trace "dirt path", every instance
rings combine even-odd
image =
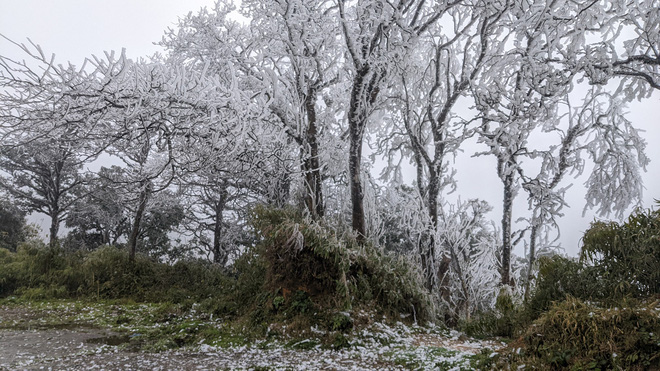
[[[383,369],[402,369],[392,364],[384,364],[376,359],[366,360],[350,352],[340,352],[309,350],[293,350],[273,349],[267,350],[245,347],[223,349],[203,348],[196,350],[190,349],[152,353],[128,351],[117,346],[100,343],[95,339],[106,339],[111,333],[98,329],[73,328],[54,330],[41,329],[7,330],[0,330],[0,370],[37,370],[42,369],[65,370],[196,370],[272,368],[281,369],[352,369],[356,370]]]

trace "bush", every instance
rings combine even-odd
[[[591,266],[587,266],[573,259],[555,255],[550,257],[542,257],[539,261],[539,270],[537,284],[525,305],[524,311],[530,322],[549,309],[553,302],[565,300],[569,296],[588,301],[603,301],[608,297],[609,291],[602,279],[600,270]]]
[[[585,301],[598,303],[600,307],[611,307],[616,305],[624,298],[645,298],[660,294],[660,214],[656,211],[635,211],[624,224],[609,222],[594,222],[584,236],[580,261],[559,256],[545,257],[540,260],[539,275],[537,285],[525,306],[524,313],[529,323],[551,307],[552,302],[560,301],[570,296]]]
[[[606,284],[608,296],[618,298],[626,296],[641,297],[660,294],[660,211],[646,211],[638,210],[630,215],[627,221],[623,224],[598,222],[592,223],[591,227],[584,235],[581,255],[582,259],[592,264],[600,273],[599,278]]]
[[[579,370],[594,369],[617,369],[634,370],[657,369],[660,365],[660,312],[658,301],[644,303],[627,300],[619,302],[617,307],[607,309],[594,306],[575,298],[569,298],[555,304],[528,328],[522,337],[510,345],[503,361],[530,367]]]
[[[513,300],[512,293],[507,290],[502,289],[496,298],[495,309],[494,311],[480,314],[473,319],[463,321],[459,326],[463,332],[470,336],[478,338],[487,338],[496,336],[501,337],[511,337],[522,328],[520,307],[515,305]]]
[[[231,280],[221,268],[199,261],[180,261],[173,265],[158,263],[138,254],[134,262],[130,261],[127,252],[111,246],[105,246],[92,252],[74,252],[48,247],[39,242],[22,243],[15,254],[0,248],[0,297],[16,294],[33,299],[64,298],[78,297],[113,299],[129,298],[134,300],[183,302],[191,299],[200,301],[212,295],[221,293],[223,288],[231,286]]]

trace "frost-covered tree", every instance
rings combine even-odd
[[[127,243],[131,258],[135,255],[141,222],[151,198],[167,190],[178,176],[201,164],[195,145],[200,144],[207,146],[206,153],[211,153],[220,146],[224,147],[227,135],[233,138],[249,135],[242,128],[241,122],[250,119],[250,115],[244,110],[242,104],[246,101],[240,92],[233,90],[233,76],[210,76],[181,64],[168,63],[158,60],[134,62],[122,56],[118,59],[96,60],[95,65],[100,74],[99,82],[91,94],[101,96],[107,104],[108,114],[91,130],[98,136],[104,136],[103,146],[107,153],[123,162],[122,173],[116,182],[127,195],[132,195],[135,199],[129,204],[135,206],[131,230]]]
[[[443,279],[448,281],[441,285],[441,290],[448,290],[448,300],[445,304],[448,308],[448,313],[451,320],[455,321],[460,318],[468,318],[472,315],[492,308],[497,293],[498,263],[498,250],[499,241],[494,223],[490,223],[484,215],[492,209],[485,201],[471,200],[465,203],[459,200],[456,205],[446,205],[440,216],[437,238],[441,247],[450,253],[450,260],[446,262],[451,268]]]
[[[461,119],[456,111],[461,109],[459,101],[469,95],[469,88],[483,66],[502,46],[497,38],[501,27],[499,21],[506,13],[506,8],[497,8],[484,3],[476,3],[450,9],[440,23],[431,27],[427,36],[420,40],[418,49],[410,58],[409,63],[400,65],[396,71],[397,79],[391,88],[393,113],[390,117],[395,128],[391,136],[386,137],[385,147],[389,147],[386,174],[400,172],[400,163],[393,162],[394,150],[400,150],[412,157],[416,172],[416,183],[419,193],[423,198],[424,211],[428,217],[428,230],[420,240],[419,251],[427,278],[427,286],[433,290],[438,279],[436,268],[436,254],[443,253],[446,259],[455,253],[439,251],[434,237],[439,225],[439,205],[442,190],[449,186],[455,187],[449,165],[449,157],[459,150],[465,138],[472,133],[468,126],[469,118]],[[395,179],[401,180],[399,174]]]
[[[555,60],[554,55],[561,46],[561,40],[573,31],[554,15],[564,10],[562,1],[550,1],[542,4],[522,2],[509,5],[510,16],[504,21],[508,30],[505,40],[509,46],[491,60],[472,87],[473,96],[482,121],[478,129],[479,141],[489,147],[485,153],[495,156],[497,163],[497,174],[503,186],[502,244],[500,257],[501,271],[501,285],[515,285],[510,276],[511,251],[514,244],[513,221],[513,203],[520,186],[520,174],[522,161],[535,153],[529,146],[530,136],[542,127],[553,127],[558,125],[560,117],[558,101],[572,90],[572,79],[579,71]]]
[[[597,211],[602,217],[613,213],[620,218],[631,203],[640,203],[643,189],[640,171],[648,164],[648,159],[644,153],[646,144],[630,121],[625,118],[625,104],[618,98],[598,87],[592,87],[577,106],[572,105],[569,96],[563,100],[565,114],[561,125],[543,127],[546,137],[554,134],[554,138],[546,140],[551,144],[548,149],[536,150],[531,157],[541,159],[540,171],[531,178],[528,171],[521,171],[522,187],[528,195],[529,205],[532,215],[529,221],[530,227],[528,268],[525,286],[525,296],[528,291],[534,264],[536,260],[537,242],[540,238],[539,230],[544,227],[557,227],[557,218],[562,216],[562,209],[565,205],[564,197],[569,186],[559,186],[568,174],[576,177],[582,175],[588,169],[587,162],[593,163],[586,185],[587,189],[587,202],[584,210],[597,207]]]
[[[660,3],[656,0],[647,0],[632,2],[617,0],[604,3],[579,2],[580,8],[576,10],[574,5],[567,6],[558,17],[578,31],[571,34],[563,51],[563,58],[581,68],[591,84],[603,85],[613,80],[620,80],[619,91],[625,100],[647,98],[652,91],[660,89]]]
[[[92,249],[102,245],[116,245],[127,236],[130,229],[130,217],[127,206],[123,202],[122,195],[114,180],[119,178],[124,170],[116,165],[111,167],[103,167],[99,170],[94,178],[89,180],[84,186],[84,196],[77,200],[72,207],[65,224],[71,230],[67,237],[67,243],[78,248]]]
[[[0,186],[14,197],[25,211],[43,213],[52,219],[49,230],[50,246],[56,245],[61,222],[66,219],[67,212],[79,195],[79,189],[84,179],[82,172],[83,165],[93,159],[97,153],[89,143],[81,138],[85,134],[82,126],[101,117],[104,113],[96,104],[96,100],[80,93],[80,88],[89,86],[90,76],[84,69],[69,65],[57,65],[53,57],[48,58],[38,45],[30,45],[17,45],[26,59],[16,61],[0,55],[0,135],[2,142],[0,146],[0,167],[4,174],[0,179]]]
[[[407,63],[408,58],[414,53],[419,38],[424,35],[451,9],[458,6],[459,2],[441,2],[432,4],[425,1],[406,1],[386,2],[375,0],[348,2],[344,0],[338,0],[339,20],[345,45],[350,63],[348,68],[350,99],[346,114],[349,142],[349,179],[352,209],[352,227],[361,242],[367,235],[365,219],[362,161],[362,150],[365,132],[370,118],[383,99],[381,92],[385,90],[387,82],[393,78],[395,66]]]
[[[543,175],[526,178],[522,164],[526,161],[545,161],[549,155],[555,165],[563,161],[561,151],[579,151],[578,131],[572,122],[566,130],[564,122],[574,115],[561,105],[586,75],[589,84],[604,84],[613,76],[627,76],[618,92],[627,92],[620,98],[623,102],[633,96],[640,96],[639,81],[653,87],[648,78],[659,67],[644,57],[629,57],[649,52],[658,39],[652,32],[645,35],[639,30],[648,28],[647,22],[654,17],[656,11],[651,2],[638,3],[633,7],[640,20],[634,23],[629,17],[623,3],[613,2],[609,8],[593,2],[573,2],[552,0],[547,2],[519,3],[512,5],[510,22],[512,47],[500,56],[489,69],[492,77],[483,74],[473,89],[475,100],[484,120],[480,130],[480,137],[498,161],[498,173],[504,186],[502,231],[503,235],[502,258],[502,284],[510,283],[508,275],[513,234],[511,209],[517,191],[522,184],[532,199],[531,245],[535,244],[538,228],[546,223],[552,223],[552,216],[560,215],[565,188],[556,187],[566,172],[581,167],[582,163],[567,161],[552,169],[545,167],[540,171]],[[606,156],[609,146],[605,135],[603,142],[591,141],[590,145],[596,169],[591,178],[615,169],[615,165],[597,165],[612,160],[621,165],[625,161],[629,170],[644,165],[645,160],[629,161],[620,156]],[[560,131],[559,139],[551,138],[552,150],[530,148],[529,138],[532,133],[548,133]],[[604,190],[619,182],[617,178],[599,176],[598,188]],[[601,112],[611,120],[618,121],[621,116],[616,110],[603,108]],[[607,133],[629,138],[634,137],[624,124],[621,131],[615,130]],[[633,74],[613,65],[639,69],[641,75]],[[643,151],[640,141],[631,139],[632,146]],[[637,35],[631,38],[624,34],[635,28]],[[597,198],[588,195],[588,205],[595,204]],[[612,197],[608,200],[603,198],[604,205],[618,202]],[[590,187],[589,194],[603,194]],[[620,50],[627,55],[619,59]],[[632,194],[628,194],[627,200],[635,199]],[[611,68],[604,68],[604,64],[610,64]]]
[[[337,65],[340,55],[336,49],[336,27],[331,16],[327,14],[331,7],[328,2],[288,0],[284,1],[244,1],[241,13],[250,19],[249,27],[229,19],[228,15],[234,10],[233,4],[219,0],[211,12],[204,10],[195,15],[191,14],[181,20],[177,30],[170,30],[162,42],[174,59],[183,59],[198,66],[207,66],[212,73],[221,73],[230,65],[238,77],[240,89],[265,93],[268,100],[262,103],[269,114],[261,124],[275,126],[286,135],[279,139],[288,141],[292,151],[298,152],[300,171],[294,170],[289,174],[280,174],[281,179],[279,187],[283,190],[300,175],[303,201],[309,214],[315,219],[324,215],[323,187],[323,169],[329,165],[323,163],[324,154],[321,145],[329,126],[336,121],[332,99],[321,99],[329,97],[327,91],[337,80]]]

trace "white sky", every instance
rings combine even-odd
[[[196,12],[202,6],[213,7],[213,0],[23,0],[0,0],[0,34],[16,42],[27,43],[27,38],[40,45],[46,54],[54,53],[59,64],[68,61],[80,66],[84,58],[93,54],[100,55],[106,51],[126,49],[128,58],[150,55],[161,49],[152,43],[159,41],[168,27],[175,27],[178,17],[184,16],[190,11]],[[466,148],[466,155],[460,158],[458,171],[459,187],[457,194],[464,200],[471,198],[483,198],[495,207],[489,216],[498,224],[501,218],[501,183],[495,175],[494,159],[470,159],[473,150]],[[648,152],[651,162],[645,175],[644,207],[654,206],[653,198],[660,198],[660,173],[657,169],[660,162],[660,94],[656,93],[648,102],[631,104],[629,117],[637,127],[648,131],[643,135],[649,143]],[[575,255],[578,251],[580,238],[594,217],[593,212],[581,217],[584,201],[583,179],[575,181],[567,200],[571,208],[565,210],[566,217],[561,222],[562,236],[561,243],[568,254]],[[8,56],[20,56],[16,47],[5,40],[0,38],[0,54]],[[526,201],[523,196],[516,199],[516,217],[525,216]],[[39,222],[46,224],[48,218],[40,218]]]

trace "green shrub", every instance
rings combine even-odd
[[[173,265],[169,265],[155,262],[139,254],[133,262],[129,260],[127,252],[111,246],[105,246],[91,252],[74,252],[48,247],[36,241],[20,245],[16,254],[0,248],[0,296],[20,295],[33,299],[77,297],[112,299],[128,298],[141,301],[169,301],[180,303],[192,300],[201,301],[211,296],[222,296],[233,281],[222,269],[211,264],[199,261],[181,261]]]
[[[569,296],[588,301],[602,301],[608,297],[609,293],[606,283],[602,279],[600,270],[591,266],[587,266],[574,259],[556,255],[549,257],[542,257],[539,261],[539,270],[537,284],[525,305],[525,315],[529,317],[529,321],[536,319],[541,314],[549,309],[553,302],[561,301]]]
[[[611,222],[594,222],[583,238],[583,247],[581,253],[581,258],[590,263],[599,271],[601,280],[605,283],[610,297],[619,298],[626,296],[642,297],[652,295],[660,294],[660,211],[647,211],[637,210],[622,224]]]
[[[459,324],[459,328],[468,335],[477,338],[488,338],[496,336],[501,337],[512,337],[520,330],[523,325],[521,321],[521,308],[515,305],[511,293],[504,289],[501,290],[496,299],[495,310],[491,312],[482,313],[469,320],[463,321]]]
[[[340,312],[335,314],[332,318],[330,328],[331,331],[348,332],[353,328],[353,321],[350,316],[344,313]]]
[[[612,222],[594,222],[584,236],[580,261],[559,256],[541,258],[537,284],[525,306],[524,316],[530,322],[549,309],[552,303],[563,300],[569,296],[585,301],[596,302],[605,307],[612,307],[625,297],[642,298],[660,294],[660,214],[656,211],[637,211],[632,214],[624,224]]]
[[[574,298],[570,298],[555,304],[531,325],[520,339],[510,345],[503,360],[514,366],[524,364],[528,367],[581,370],[594,369],[617,369],[634,370],[657,369],[660,365],[660,314],[658,301],[650,302],[620,301],[616,307],[608,308],[599,308]]]

